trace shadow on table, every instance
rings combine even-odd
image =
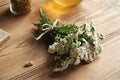
[[[28,14],[22,15],[16,15],[10,12],[9,8],[6,8],[0,15],[0,25],[3,25],[1,27],[7,24],[9,24],[15,22],[16,20],[19,21],[23,20],[26,16]]]
[[[91,68],[89,66],[94,63],[98,61],[99,59],[99,57],[96,57],[95,61],[91,62],[93,63],[88,64],[84,63],[80,63],[79,65],[69,65],[69,67],[65,70],[61,72],[53,72],[51,73],[46,77],[50,76],[48,77],[52,80],[53,79],[57,79],[61,78],[62,79],[69,76],[74,76],[74,73],[80,72],[78,73],[82,72],[81,73],[84,71],[89,71]],[[80,75],[79,73],[78,75]]]

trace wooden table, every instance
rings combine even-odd
[[[10,13],[9,8],[8,0],[0,0],[0,29],[1,27],[4,31],[5,30],[11,34],[11,39],[1,46],[0,47],[0,80],[52,80],[120,80],[120,0],[83,0],[78,6],[67,9],[68,8],[61,8],[57,6],[51,1],[50,2],[45,0],[33,0],[33,8],[31,13],[27,15],[21,16],[14,16],[14,15]],[[96,22],[97,30],[97,32],[102,33],[106,36],[105,40],[100,43],[103,44],[104,48],[102,54],[98,57],[96,59],[93,63],[84,65],[72,66],[70,67],[66,70],[62,72],[54,73],[52,72],[53,64],[51,56],[47,52],[47,45],[44,40],[36,41],[34,38],[31,32],[33,27],[32,23],[38,22],[39,13],[39,9],[41,6],[47,15],[47,17],[54,19],[59,18],[59,19],[67,21],[71,23],[77,23],[75,24],[80,25],[83,23],[92,19]],[[24,62],[29,61],[34,61],[34,65],[31,67],[27,68],[23,68]]]

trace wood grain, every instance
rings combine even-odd
[[[5,5],[9,3],[9,0],[0,0],[0,7]]]
[[[21,16],[16,16],[10,13],[8,4],[5,5],[0,7],[0,29],[1,27],[4,31],[5,30],[11,34],[11,39],[0,47],[0,80],[99,80],[120,80],[120,50],[120,34],[120,4],[120,0],[84,0],[78,5],[74,7],[68,8],[62,8],[54,3],[55,2],[44,0],[34,0],[33,2],[33,6],[32,11],[30,14]],[[39,9],[41,6],[47,15],[47,17],[54,19],[58,18],[62,20],[67,21],[70,23],[76,23],[78,26],[87,21],[89,22],[92,18],[96,23],[97,31],[98,33],[102,33],[107,37],[101,42],[100,42],[104,47],[102,54],[98,57],[96,59],[93,63],[89,64],[83,64],[76,66],[71,66],[66,70],[62,72],[57,73],[53,73],[52,70],[54,64],[52,56],[47,53],[47,48],[48,46],[44,40],[36,41],[33,36],[31,32],[34,27],[32,24],[33,23],[38,21],[39,13]],[[27,68],[23,68],[24,64],[24,62],[29,61],[34,61],[34,65],[31,67]],[[2,4],[3,0],[0,0],[0,5]]]

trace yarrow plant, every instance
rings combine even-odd
[[[66,69],[70,64],[77,65],[81,63],[82,62],[88,63],[92,62],[95,58],[97,56],[101,53],[102,48],[99,44],[99,39],[102,40],[104,39],[104,36],[101,34],[96,33],[96,29],[93,21],[92,20],[90,24],[86,23],[80,26],[78,26],[74,24],[69,24],[61,21],[57,19],[54,21],[51,20],[46,18],[45,14],[42,11],[42,9],[40,9],[40,23],[36,24],[33,24],[38,28],[35,30],[35,34],[37,33],[38,35],[36,39],[37,40],[41,39],[42,36],[47,37],[49,37],[52,42],[52,43],[48,48],[48,52],[55,55],[55,66],[53,70],[54,71],[62,71]]]

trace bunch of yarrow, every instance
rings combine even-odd
[[[104,36],[101,34],[96,33],[96,29],[93,21],[92,20],[90,24],[88,23],[86,23],[80,26],[78,26],[74,24],[69,24],[60,20],[56,19],[57,20],[51,20],[47,18],[46,17],[42,10],[41,8],[40,11],[40,20],[39,18],[40,23],[36,24],[33,24],[38,28],[35,31],[35,35],[37,34],[36,40],[38,40],[42,38],[44,35],[44,38],[49,38],[49,40],[53,43],[48,46],[48,51],[50,54],[54,54],[55,63],[55,67],[54,67],[53,71],[57,72],[58,71],[62,71],[66,69],[67,69],[70,64],[77,65],[81,63],[82,62],[87,63],[91,63],[95,58],[97,56],[101,53],[102,48],[99,44],[99,40],[103,40]]]

